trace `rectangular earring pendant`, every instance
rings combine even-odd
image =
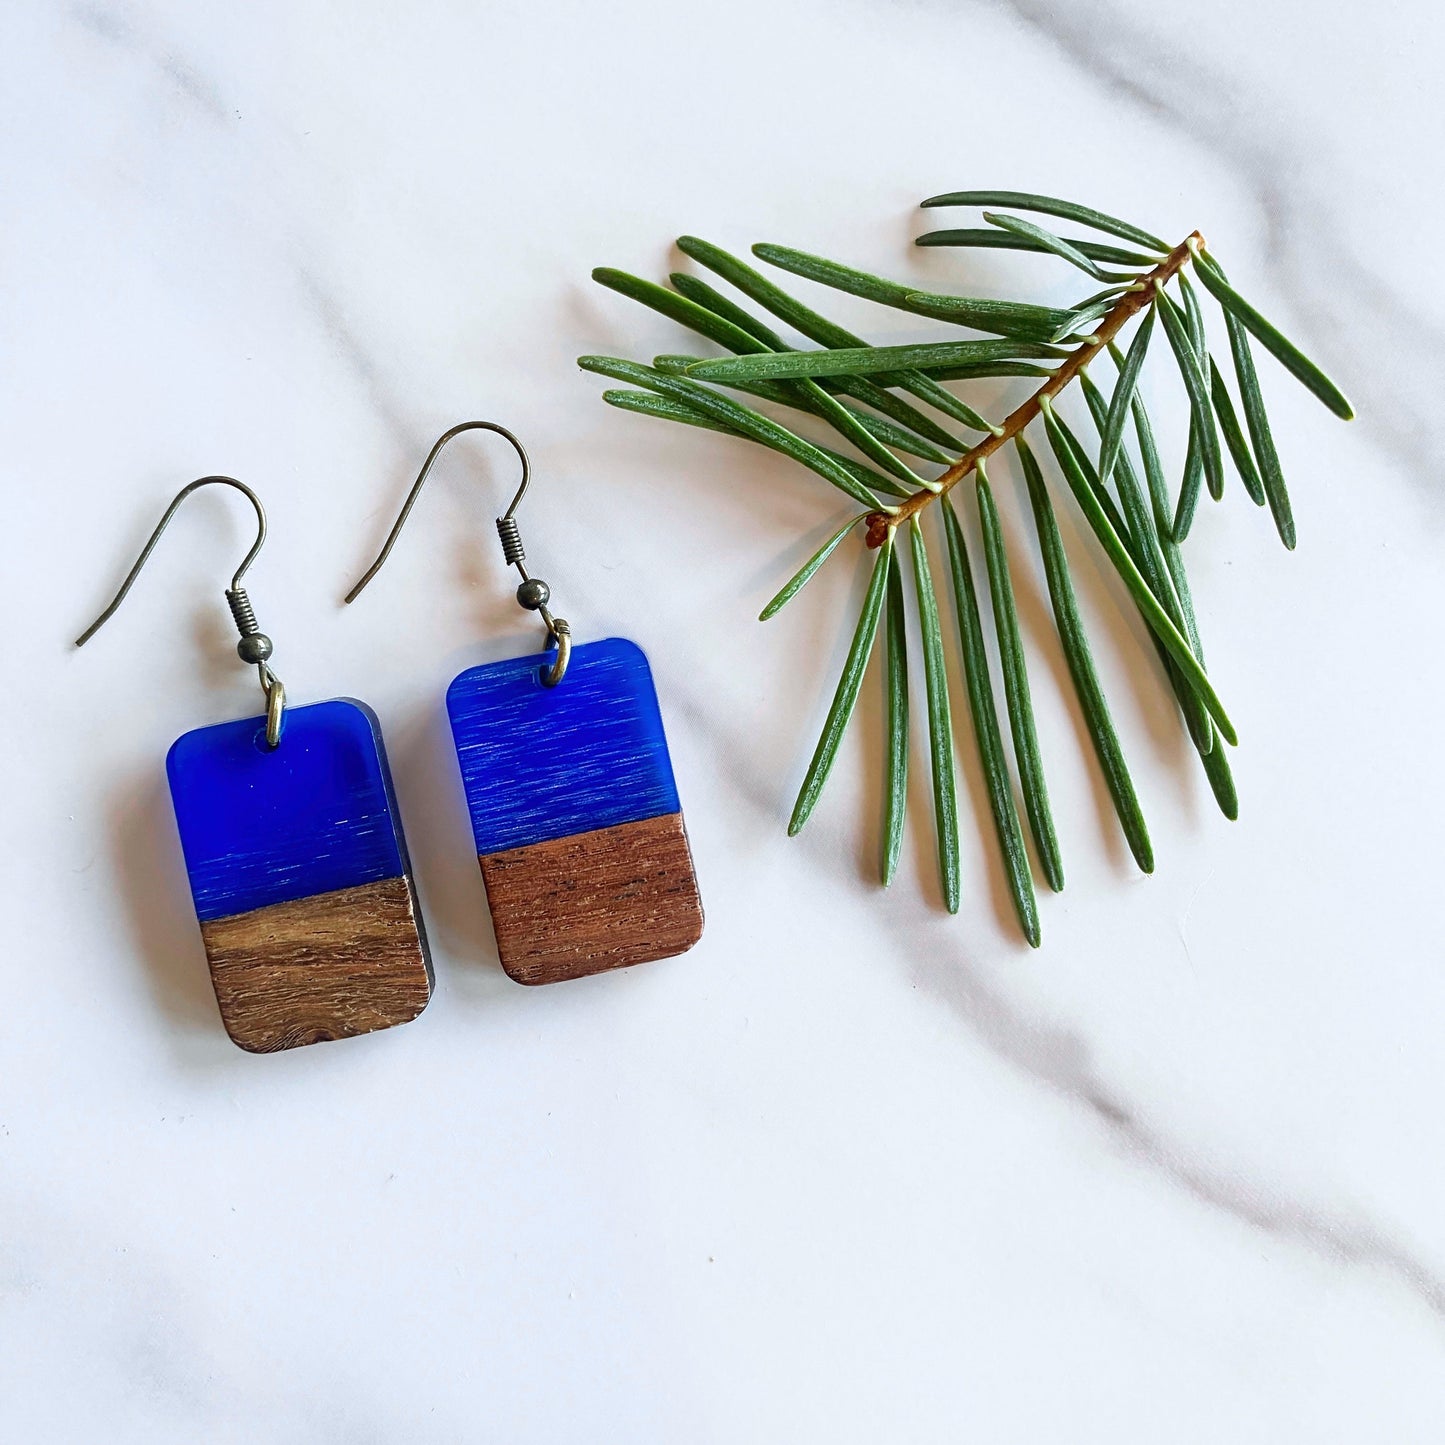
[[[564,680],[549,689],[540,680],[554,658],[546,653],[482,665],[458,675],[447,692],[447,703],[501,962],[508,975],[521,984],[551,983],[675,955],[691,947],[702,934],[703,915],[650,668],[639,647],[621,638],[574,646]]]
[[[432,987],[431,966],[377,719],[370,709],[350,699],[288,708],[279,747],[266,748],[263,718],[238,720],[187,732],[169,750],[167,772],[197,914],[221,1015],[231,1040],[247,1051],[268,1052],[371,1032],[412,1020],[426,1007]]]

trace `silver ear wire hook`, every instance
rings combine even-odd
[[[261,502],[251,488],[234,478],[214,475],[197,479],[181,489],[169,505],[113,599],[97,618],[76,640],[76,647],[83,646],[112,616],[124,600],[179,507],[193,491],[210,484],[223,484],[239,490],[251,503],[256,513],[258,528],[256,540],[234,573],[230,586],[224,594],[240,635],[237,652],[243,662],[257,666],[266,700],[266,740],[268,747],[275,748],[280,740],[285,702],[285,688],[267,664],[274,648],[271,639],[259,629],[250,600],[240,581],[261,550],[267,535],[266,515]]]
[[[570,626],[565,619],[554,616],[548,608],[551,592],[547,583],[528,574],[525,564],[525,554],[515,513],[530,484],[530,462],[524,447],[513,433],[499,424],[486,421],[468,421],[449,428],[433,445],[403,505],[395,523],[375,560],[343,600],[348,604],[354,601],[387,560],[408,518],[433,465],[447,443],[461,433],[472,430],[489,430],[505,438],[516,451],[522,467],[521,482],[505,512],[496,522],[505,565],[515,566],[523,580],[516,593],[518,603],[525,609],[538,612],[546,625],[549,640],[557,646],[557,658],[542,680],[547,687],[556,686],[564,677],[570,660],[571,644]]]

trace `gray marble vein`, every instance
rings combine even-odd
[[[121,5],[83,4],[75,7],[71,13],[84,29],[151,66],[195,112],[218,124],[232,120],[236,111],[227,103],[218,79],[205,73],[157,32],[132,7]]]
[[[1096,1050],[1082,1029],[1041,1025],[1023,1014],[1014,1003],[984,983],[962,947],[940,949],[933,933],[926,951],[910,945],[901,951],[904,958],[928,957],[927,965],[913,965],[921,978],[935,992],[949,1001],[991,1051],[1034,1083],[1054,1091],[1096,1121],[1122,1155],[1208,1209],[1220,1211],[1245,1226],[1340,1265],[1374,1268],[1396,1279],[1428,1310],[1445,1321],[1445,1274],[1411,1245],[1362,1213],[1336,1210],[1284,1193],[1268,1181],[1205,1158],[1202,1152],[1152,1118],[1147,1104],[1129,1097],[1108,1079],[1096,1060]]]
[[[426,443],[421,430],[408,419],[412,409],[408,400],[379,361],[362,328],[357,325],[350,307],[316,267],[308,262],[296,263],[295,280],[307,312],[333,349],[340,364],[358,386],[363,404],[384,426],[400,456],[424,456]]]

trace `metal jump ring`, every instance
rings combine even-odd
[[[570,627],[566,620],[547,617],[546,621],[552,638],[557,645],[557,658],[542,679],[544,687],[554,687],[563,680],[569,664],[572,647]]]
[[[278,677],[264,663],[259,666],[262,686],[267,700],[265,735],[267,748],[274,750],[279,745],[282,729],[286,696],[284,686]]]

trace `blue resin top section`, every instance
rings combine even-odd
[[[187,732],[174,743],[167,757],[167,773],[198,918],[207,921],[309,896],[400,876],[405,870],[393,796],[377,719],[363,703],[341,699],[286,709],[281,744],[272,752],[264,747],[264,717],[239,720]]]
[[[478,853],[483,855],[680,810],[656,695],[646,657],[633,642],[616,638],[575,646],[564,681],[552,689],[542,685],[541,672],[555,660],[552,652],[515,658],[472,668],[456,678],[448,690],[447,701]]]

